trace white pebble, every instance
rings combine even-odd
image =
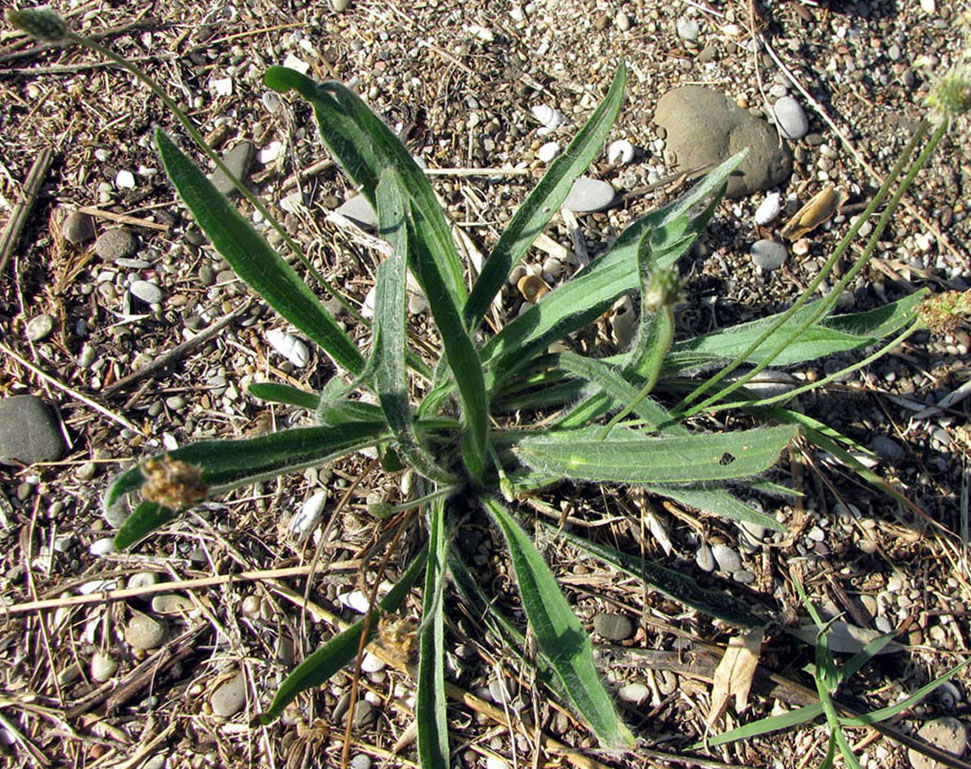
[[[283,65],[293,69],[303,74],[307,74],[310,69],[310,65],[306,62],[291,53],[288,53],[284,60]]]
[[[113,539],[114,538],[107,537],[96,540],[90,547],[89,551],[92,555],[99,556],[105,556],[117,552]]]
[[[363,614],[367,612],[369,607],[368,597],[361,590],[354,590],[344,593],[338,594],[338,599],[341,604],[347,608],[358,613]]]
[[[932,14],[936,12],[936,0],[920,0],[920,5],[922,9],[928,14]]]
[[[366,652],[361,662],[361,671],[369,674],[378,672],[384,669],[386,666],[384,662],[372,653]]]
[[[690,17],[682,17],[677,22],[677,35],[688,42],[697,42],[700,34],[700,25],[696,20]]]
[[[360,310],[362,317],[368,319],[373,318],[374,314],[376,297],[376,285],[370,288],[364,299]]]
[[[640,703],[649,697],[651,691],[644,683],[638,682],[623,685],[618,691],[618,695],[620,699],[626,702]]]
[[[231,96],[233,93],[233,82],[232,78],[228,77],[226,78],[217,78],[210,81],[210,89],[218,96]]]
[[[560,153],[560,144],[555,141],[544,143],[537,151],[537,158],[544,163],[549,163]]]
[[[754,216],[755,223],[760,226],[764,226],[776,219],[782,209],[782,198],[781,194],[776,192],[768,194],[757,209]]]
[[[611,143],[608,149],[608,161],[613,165],[625,165],[633,160],[635,150],[633,144],[624,138]]]
[[[279,141],[273,141],[259,152],[259,160],[261,164],[265,165],[273,162],[279,157],[283,150],[283,144]]]
[[[134,280],[129,288],[130,293],[147,304],[160,304],[163,300],[164,296],[162,291],[156,284],[143,280]]]
[[[115,183],[118,188],[127,189],[133,189],[136,185],[135,177],[129,170],[122,170],[117,173],[115,180]]]
[[[792,140],[801,138],[807,134],[809,126],[808,120],[802,107],[797,100],[788,95],[776,101],[773,109],[778,127],[784,138]]]
[[[615,192],[611,185],[603,181],[586,177],[581,177],[576,180],[563,204],[564,208],[578,213],[595,212],[608,207],[614,200]]]
[[[288,529],[291,535],[295,537],[299,543],[303,543],[320,522],[328,495],[326,490],[321,490],[310,496],[302,505],[299,512],[292,517],[288,524]]]
[[[301,368],[307,365],[310,359],[309,351],[305,343],[293,335],[274,329],[266,331],[266,339],[275,350],[286,358],[296,367]]]

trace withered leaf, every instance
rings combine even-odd
[[[818,227],[832,217],[846,201],[847,197],[846,193],[828,185],[818,193],[792,217],[780,231],[780,235],[791,240],[796,240]]]
[[[707,726],[711,727],[721,718],[726,709],[730,698],[734,696],[736,712],[741,712],[747,705],[747,699],[758,663],[764,632],[763,628],[755,628],[731,639],[724,655],[715,670],[710,710],[706,720]]]

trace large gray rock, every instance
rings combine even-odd
[[[749,147],[749,155],[728,181],[727,198],[737,198],[781,184],[788,178],[792,170],[792,156],[775,129],[764,120],[749,113],[720,92],[701,86],[686,86],[667,92],[658,102],[655,114],[655,122],[666,131],[666,149],[676,154],[677,170],[686,171],[713,163],[720,163],[744,148]]]
[[[33,395],[19,395],[0,399],[0,462],[18,461],[28,465],[37,462],[54,461],[60,459],[65,449],[64,441],[55,418],[43,401]]]

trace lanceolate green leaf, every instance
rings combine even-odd
[[[526,465],[536,470],[578,480],[643,484],[674,483],[696,483],[749,476],[765,471],[776,462],[781,452],[797,434],[796,428],[779,426],[718,434],[650,437],[624,428],[617,428],[607,439],[599,440],[600,427],[522,435],[516,440],[513,450]]]
[[[447,551],[445,532],[445,500],[437,499],[431,505],[428,556],[425,578],[422,620],[419,641],[419,660],[416,709],[418,751],[422,769],[449,769],[449,754],[444,666],[446,652],[444,637],[444,592]]]
[[[394,169],[386,169],[377,189],[377,203],[380,234],[393,245],[393,253],[379,266],[376,285],[373,342],[375,361],[375,383],[383,411],[397,440],[400,453],[412,463],[416,470],[430,479],[447,483],[455,480],[441,469],[419,442],[414,429],[414,416],[409,399],[405,354],[406,346],[406,290],[410,232],[410,223],[407,216],[408,202],[404,195],[400,178]]]
[[[384,168],[393,168],[399,173],[419,215],[415,217],[418,239],[427,244],[438,262],[443,284],[454,303],[463,308],[467,295],[461,264],[448,222],[427,179],[407,150],[385,124],[364,103],[359,97],[340,83],[332,82],[318,83],[295,71],[284,67],[270,67],[265,74],[265,84],[281,93],[294,88],[314,109],[322,138],[334,156],[372,205],[376,203],[377,184]]]
[[[290,673],[278,690],[271,705],[261,717],[262,723],[267,724],[280,715],[288,704],[302,692],[321,685],[352,661],[357,653],[364,628],[364,618],[323,645]],[[399,608],[422,572],[428,552],[427,547],[418,555],[398,582],[378,604],[384,612],[394,612]],[[368,641],[376,635],[379,617],[373,613],[368,629]]]
[[[539,646],[549,660],[573,704],[603,742],[614,748],[627,748],[633,746],[633,737],[618,717],[609,696],[600,681],[594,664],[591,641],[563,595],[547,565],[529,538],[500,503],[491,499],[483,499],[484,505],[504,534],[509,550],[524,609]]]
[[[427,242],[420,239],[422,213],[412,205],[411,215],[416,224],[416,238],[413,245],[412,271],[424,288],[431,312],[442,339],[446,359],[459,391],[466,430],[463,440],[463,458],[473,478],[480,478],[485,468],[488,424],[488,403],[479,355],[462,319],[461,308],[445,285],[444,277]]]
[[[720,198],[717,194],[727,177],[744,157],[746,153],[739,153],[713,171],[684,197],[630,225],[607,254],[544,297],[542,301],[506,326],[482,348],[481,355],[484,364],[490,367],[486,380],[487,388],[492,393],[496,386],[551,343],[590,323],[603,313],[618,296],[639,286],[637,255],[642,236],[650,230],[651,245],[659,268],[667,268],[674,264],[709,220]],[[709,204],[689,217],[689,211],[710,197]]]
[[[319,396],[315,394],[285,384],[265,382],[261,383],[253,383],[248,386],[248,392],[261,400],[297,406],[312,411],[316,410],[319,402]]]
[[[201,468],[201,482],[209,487],[209,493],[214,494],[233,487],[325,462],[350,451],[373,444],[386,430],[384,422],[360,422],[328,427],[314,427],[290,429],[249,439],[200,441],[156,457],[159,462],[181,461]],[[142,487],[146,480],[141,468],[137,466],[121,474],[109,488],[104,501],[105,507],[111,507],[124,496]]]
[[[787,366],[840,352],[864,348],[899,330],[911,321],[925,295],[924,292],[917,292],[905,298],[870,311],[833,317],[811,326],[771,362],[776,366]],[[717,331],[675,344],[666,362],[668,369],[682,372],[702,369],[721,364],[740,355],[763,333],[779,320],[780,314]],[[809,304],[798,311],[745,360],[749,363],[759,364],[776,344],[799,329],[816,309],[815,304]]]
[[[647,490],[651,492],[729,519],[756,524],[778,532],[786,532],[786,527],[773,517],[760,512],[747,505],[724,489],[695,486],[674,486],[648,485]]]
[[[252,226],[195,166],[162,130],[158,128],[155,138],[166,172],[182,198],[213,245],[242,279],[286,319],[321,346],[340,365],[355,374],[363,368],[364,360],[357,348],[294,270],[266,242]]]
[[[118,550],[123,550],[175,518],[178,513],[155,502],[143,500],[128,517],[115,535],[114,544]]]
[[[474,286],[465,310],[465,318],[470,329],[476,329],[513,268],[544,229],[567,196],[575,179],[584,172],[601,148],[620,110],[626,81],[626,65],[621,62],[607,95],[562,155],[553,162],[540,182],[527,197],[505,229],[498,243],[491,252],[479,278]]]
[[[574,546],[608,564],[644,582],[653,589],[684,605],[734,625],[745,627],[757,627],[765,625],[767,620],[757,615],[743,602],[726,593],[702,588],[694,579],[679,571],[665,568],[639,557],[599,544],[566,530],[557,531],[554,526],[543,523],[545,527]]]

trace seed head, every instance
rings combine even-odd
[[[7,21],[14,27],[23,31],[37,39],[46,42],[60,42],[67,36],[68,26],[64,19],[48,7],[40,7],[19,10],[7,9],[6,14]]]
[[[665,269],[654,272],[650,277],[647,289],[642,299],[645,306],[652,312],[656,312],[662,308],[676,305],[681,299],[681,284],[678,272],[672,269]]]
[[[962,292],[956,291],[948,291],[928,296],[921,304],[918,309],[919,316],[923,326],[935,333],[944,334],[953,332],[961,326],[971,314],[971,290]]]

